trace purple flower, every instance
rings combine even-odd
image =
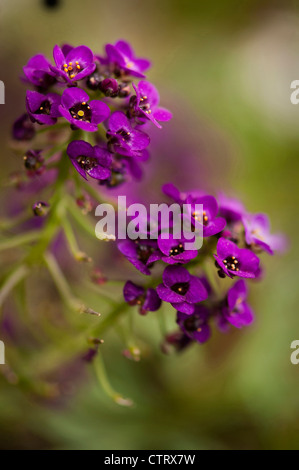
[[[141,118],[141,122],[148,119],[152,121],[158,128],[163,128],[157,121],[169,121],[172,117],[172,113],[166,109],[158,106],[160,99],[158,91],[155,86],[150,83],[146,81],[140,81],[137,86],[133,85],[136,95],[132,97],[130,102],[130,106],[133,110],[131,115]]]
[[[113,63],[117,65],[120,69],[125,71],[129,75],[143,78],[146,76],[142,73],[149,68],[151,64],[148,60],[141,58],[140,59],[136,58],[133,50],[130,44],[125,41],[121,40],[114,45],[110,44],[106,44],[106,51],[108,59],[108,63]]]
[[[67,119],[73,126],[80,128],[86,131],[93,132],[97,131],[97,125],[107,119],[110,113],[109,107],[101,101],[97,100],[93,100],[88,103],[89,97],[86,92],[78,88],[69,88],[63,92],[61,100],[61,105],[59,108],[61,115]]]
[[[45,95],[35,91],[27,91],[26,96],[26,106],[28,114],[33,122],[37,122],[39,124],[51,125],[56,124],[57,118],[61,116],[59,109],[61,98],[59,94],[53,93],[48,93]]]
[[[122,111],[116,111],[110,116],[109,123],[109,128],[107,132],[107,136],[109,140],[109,146],[111,150],[122,155],[129,156],[140,156],[142,150],[143,150],[150,144],[150,139],[147,134],[141,131],[134,129],[133,128],[129,120]]]
[[[34,56],[28,61],[27,65],[23,67],[23,70],[27,80],[34,85],[39,88],[44,89],[48,88],[56,82],[55,74],[50,70],[51,63],[43,54],[39,54]]]
[[[14,122],[12,132],[13,138],[16,140],[30,140],[34,137],[35,133],[35,130],[31,120],[30,119],[27,113],[25,113],[22,115]]]
[[[241,220],[243,215],[246,213],[245,209],[243,205],[240,201],[236,199],[230,198],[221,193],[218,197],[220,215],[226,219],[228,223],[236,222]]]
[[[155,311],[159,309],[161,305],[161,301],[156,292],[153,288],[146,289],[130,281],[126,281],[123,292],[125,301],[132,305],[139,305],[139,310],[140,314],[145,315],[149,311]]]
[[[256,246],[272,255],[274,254],[274,251],[284,251],[287,245],[286,240],[284,236],[279,234],[273,235],[270,234],[270,223],[267,215],[259,213],[261,214],[249,214],[245,215],[242,219],[245,230],[245,239],[247,244],[252,246]]]
[[[151,267],[152,263],[148,263],[151,254],[155,251],[156,247],[156,242],[153,240],[137,240],[133,241],[128,239],[119,241],[118,248],[123,255],[142,273],[146,275],[150,275],[151,273],[149,268]]]
[[[211,334],[211,329],[207,322],[209,317],[209,312],[207,308],[200,305],[195,306],[194,314],[190,315],[180,312],[177,313],[177,322],[184,334],[192,340],[202,343],[206,342],[209,338]]]
[[[64,46],[63,51],[57,44],[53,51],[53,55],[56,66],[57,67],[51,66],[51,70],[59,77],[63,78],[67,82],[71,84],[84,78],[94,72],[96,65],[94,62],[94,56],[91,50],[87,47],[83,45],[73,48],[67,45]]]
[[[230,277],[237,276],[247,278],[256,278],[259,272],[259,259],[251,250],[239,248],[236,244],[229,240],[220,237],[217,244],[217,255],[214,256],[217,262],[217,266],[221,269],[219,274],[223,276],[225,274]]]
[[[202,226],[203,237],[208,237],[216,234],[222,231],[226,224],[226,220],[221,217],[217,217],[218,211],[218,205],[216,199],[212,196],[206,195],[208,196],[197,197],[195,198],[192,196],[187,197],[186,203],[189,204],[188,209],[195,227],[198,226]],[[200,204],[204,207],[201,213],[196,209],[195,204]]]
[[[110,177],[111,173],[110,167],[112,159],[111,155],[108,151],[97,146],[93,146],[87,142],[80,140],[74,140],[68,146],[67,153],[70,158],[72,163],[76,169],[83,178],[87,179],[86,175],[98,180],[104,180]]]
[[[157,255],[160,259],[166,263],[171,264],[182,263],[186,263],[193,259],[197,257],[199,251],[195,250],[185,250],[185,243],[190,243],[190,240],[188,240],[183,236],[179,238],[173,235],[169,234],[169,236],[165,239],[160,236],[158,238],[158,246],[161,253]],[[150,258],[153,260],[153,257]]]
[[[192,276],[183,266],[167,266],[163,273],[163,284],[158,285],[157,292],[161,300],[168,302],[176,309],[181,312],[191,315],[194,311],[196,303],[206,300],[208,296],[208,292],[199,278]]]
[[[249,325],[254,320],[254,316],[252,311],[249,305],[245,301],[247,297],[247,288],[246,284],[244,280],[238,280],[231,289],[230,288],[227,294],[227,305],[223,308],[222,313],[225,320],[234,326],[238,328]]]

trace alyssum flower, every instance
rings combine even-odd
[[[149,146],[150,140],[148,135],[141,131],[133,128],[130,121],[122,111],[115,111],[110,117],[108,125],[107,135],[109,148],[116,153],[127,156],[138,156],[142,150]]]
[[[133,87],[137,95],[130,98],[130,113],[133,117],[137,117],[141,123],[149,120],[153,122],[158,128],[162,128],[158,121],[169,121],[172,117],[172,113],[166,109],[159,106],[160,96],[159,98],[159,93],[155,86],[150,83],[146,81],[140,81],[137,86],[133,82]]]
[[[139,313],[143,315],[150,311],[155,311],[159,309],[161,305],[161,300],[156,293],[155,289],[151,288],[145,289],[143,287],[136,284],[128,280],[125,285],[123,290],[124,298],[131,306],[135,305],[139,306]]]
[[[221,273],[225,274],[230,277],[237,276],[247,278],[252,278],[256,277],[259,269],[259,265],[260,261],[258,257],[250,250],[245,248],[240,248],[234,243],[229,240],[223,239],[225,238],[220,238],[217,244],[217,255],[214,255]]]
[[[39,93],[35,91],[27,91],[26,98],[26,106],[28,114],[32,121],[33,122],[37,122],[38,124],[51,125],[56,124],[57,118],[61,116],[59,108],[61,101],[61,96],[55,93],[47,93],[46,95]]]
[[[78,88],[69,88],[63,92],[61,99],[61,105],[59,106],[59,110],[62,116],[70,122],[73,126],[89,132],[96,132],[99,124],[109,117],[110,110],[106,103],[98,100],[93,100],[89,102],[89,97],[86,92]]]
[[[86,175],[98,180],[107,180],[111,175],[110,167],[112,158],[110,153],[105,149],[101,148],[98,146],[93,146],[87,142],[83,141],[72,141],[68,146],[67,153],[72,163],[76,169],[83,178],[87,179]]]
[[[122,70],[125,74],[130,75],[137,77],[144,78],[144,72],[149,68],[151,64],[149,60],[142,58],[136,58],[133,50],[130,44],[123,40],[119,40],[121,41],[117,41],[115,45],[107,44],[105,48],[107,54],[107,58],[101,60],[104,62],[117,65],[120,71],[120,73]]]
[[[88,143],[93,146],[98,146],[109,164],[109,168],[105,164],[95,165],[94,159],[89,156],[88,165],[83,158],[78,167],[78,156],[70,159],[82,176],[89,175],[111,188],[123,183],[128,179],[141,179],[143,175],[141,164],[149,155],[145,149],[150,145],[150,139],[146,132],[140,131],[139,126],[148,120],[147,115],[153,114],[154,123],[159,126],[155,119],[168,120],[172,117],[170,112],[158,107],[159,94],[154,85],[144,81],[141,85],[134,84],[138,97],[138,101],[131,80],[141,78],[150,65],[149,60],[136,58],[131,45],[124,41],[119,41],[114,45],[110,44],[106,46],[107,57],[101,57],[85,45],[74,47],[70,44],[56,45],[53,50],[54,64],[42,54],[38,54],[31,58],[24,68],[24,81],[32,85],[34,89],[26,91],[26,112],[15,123],[13,129],[13,137],[18,140],[30,140],[34,138],[40,124],[44,127],[42,135],[49,138],[49,145],[45,142],[48,152],[53,154],[51,147],[59,137],[58,133],[51,134],[51,126],[57,125],[63,129],[68,121],[72,131],[77,131],[76,139],[84,140],[84,135],[81,131],[94,133],[94,136],[88,137]],[[60,134],[65,139],[66,146],[74,137]],[[97,91],[90,100],[88,89]],[[132,97],[137,104],[132,116]],[[94,167],[106,169],[98,173]],[[144,98],[146,89],[149,97]],[[116,96],[120,99],[112,102]],[[49,126],[49,133],[45,132]],[[110,153],[109,159],[106,152]]]
[[[68,83],[72,84],[92,74],[96,67],[96,65],[94,62],[94,56],[91,50],[87,47],[83,45],[70,49],[65,55],[61,49],[57,44],[54,48],[53,55],[56,67],[50,65],[51,71],[59,78],[64,80]]]
[[[152,284],[162,302],[170,303],[177,312],[177,321],[180,331],[166,336],[166,343],[175,345],[179,351],[194,342],[205,343],[211,335],[213,322],[221,331],[226,331],[229,325],[239,328],[250,325],[255,317],[247,301],[248,288],[245,279],[260,278],[261,270],[260,260],[256,253],[257,248],[272,254],[274,247],[283,248],[284,244],[280,236],[269,234],[269,220],[263,215],[249,215],[240,201],[231,199],[221,194],[219,206],[215,197],[198,190],[183,193],[172,184],[163,185],[163,192],[179,205],[181,213],[185,213],[182,208],[187,204],[187,215],[191,224],[191,233],[202,231],[204,239],[203,247],[197,250],[185,250],[186,238],[178,233],[166,232],[157,219],[155,223],[157,230],[157,238],[119,241],[118,248],[140,272],[153,278]],[[218,289],[217,285],[222,282],[218,277],[234,279],[236,277],[242,278],[226,289]],[[154,278],[153,266],[162,262],[167,265],[161,277]],[[141,285],[134,295],[145,295]],[[216,268],[212,268],[212,259],[214,259]],[[199,203],[203,209],[198,210]]]
[[[177,266],[167,266],[163,273],[163,284],[157,285],[157,292],[161,300],[171,303],[172,306],[179,311],[188,314],[192,314],[195,308],[195,304],[207,299],[208,293],[205,287],[199,278],[191,275],[185,267]]]

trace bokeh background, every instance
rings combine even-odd
[[[221,335],[215,331],[209,343],[203,346],[196,345],[180,355],[163,355],[160,350],[162,337],[156,319],[137,317],[136,331],[148,345],[148,354],[137,364],[121,356],[123,344],[115,332],[105,336],[103,352],[111,383],[134,401],[134,408],[120,408],[106,397],[90,372],[68,365],[53,375],[53,382],[63,382],[64,392],[62,400],[41,400],[3,375],[0,380],[0,448],[142,449],[299,449],[299,367],[290,363],[290,343],[299,337],[298,304],[299,107],[290,103],[290,82],[299,78],[299,11],[293,2],[286,0],[233,0],[208,2],[204,1],[154,0],[141,2],[136,0],[61,0],[57,8],[45,8],[45,2],[36,0],[0,0],[0,78],[6,84],[6,105],[0,107],[1,180],[5,181],[9,172],[22,169],[21,161],[9,147],[10,124],[24,109],[25,87],[18,78],[29,57],[40,51],[50,57],[55,43],[85,44],[101,53],[103,44],[122,38],[130,40],[138,54],[152,59],[153,66],[147,78],[158,86],[165,105],[173,111],[174,119],[160,132],[152,133],[156,152],[153,156],[154,170],[148,170],[147,181],[136,186],[136,191],[158,202],[160,198],[159,185],[172,179],[184,189],[202,187],[215,193],[223,191],[240,197],[251,212],[263,211],[270,214],[274,231],[284,231],[290,239],[290,250],[282,257],[264,257],[265,275],[263,282],[252,284],[250,301],[256,313],[256,321],[253,327]],[[20,340],[16,348],[16,358],[26,368],[27,346]],[[35,279],[28,288],[31,293],[41,292],[40,279]],[[2,214],[9,202],[4,194],[1,200]],[[110,269],[108,256],[100,267]]]

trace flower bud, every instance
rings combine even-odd
[[[44,160],[42,156],[40,155],[40,151],[32,150],[28,150],[26,154],[25,154],[23,158],[25,167],[28,171],[29,176],[33,176],[37,174],[41,174],[44,168],[43,167]]]
[[[44,217],[48,214],[49,210],[49,206],[47,203],[40,201],[39,201],[34,204],[33,204],[32,208],[34,215],[40,217]]]
[[[14,122],[12,131],[12,135],[15,140],[30,140],[34,137],[35,133],[35,131],[34,126],[29,117],[27,113],[26,113],[21,116]]]
[[[97,69],[87,78],[87,80],[86,84],[88,88],[92,90],[96,90],[98,89],[101,82],[103,81],[104,77]]]
[[[124,98],[130,95],[131,91],[131,87],[129,83],[125,82],[124,82],[119,85],[119,97]]]
[[[112,78],[104,78],[99,85],[100,90],[107,96],[111,97],[115,97],[118,95],[119,87],[117,80],[116,80]]]

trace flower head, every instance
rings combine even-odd
[[[218,217],[218,205],[216,199],[212,196],[207,195],[199,197],[188,196],[185,203],[189,204],[188,209],[189,211],[195,226],[202,226],[203,237],[208,237],[216,234],[222,231],[226,225],[226,221],[223,217]],[[204,206],[202,212],[198,212],[196,208],[196,204]]]
[[[267,252],[272,255],[274,254],[274,251],[283,251],[286,247],[286,240],[284,236],[279,234],[274,235],[270,234],[270,223],[268,218],[266,214],[260,214],[249,214],[245,215],[242,219],[245,230],[245,239],[247,244],[253,247],[257,247]]]
[[[163,273],[163,284],[158,285],[157,292],[161,300],[171,303],[172,306],[179,311],[190,315],[194,312],[195,304],[207,299],[208,293],[200,279],[190,274],[188,270],[181,266],[167,266]]]
[[[150,275],[150,268],[152,264],[149,259],[152,254],[156,249],[156,240],[148,240],[144,239],[138,240],[133,241],[133,240],[128,239],[119,241],[118,248],[123,255],[142,273],[146,275]]]
[[[103,102],[99,100],[93,100],[88,103],[89,97],[87,93],[81,89],[77,88],[69,88],[63,92],[59,108],[61,115],[73,125],[86,131],[93,132],[97,131],[98,125],[100,123],[107,119],[110,113],[109,107]]]
[[[130,101],[131,113],[134,116],[138,117],[141,122],[144,122],[149,119],[159,128],[163,127],[157,121],[169,121],[172,117],[172,113],[165,108],[159,107],[159,103],[160,99],[158,91],[155,86],[150,83],[146,81],[140,81],[137,86],[133,85],[136,95],[132,97]]]
[[[81,80],[94,72],[96,65],[94,62],[94,56],[92,52],[88,47],[83,45],[73,48],[67,45],[62,49],[56,44],[53,51],[53,55],[56,67],[50,66],[52,72],[56,74],[57,77],[62,79],[71,84],[80,80]]]
[[[159,257],[164,262],[169,264],[186,263],[193,259],[197,257],[199,251],[195,250],[185,250],[185,243],[190,243],[190,240],[188,240],[183,236],[180,237],[169,234],[167,238],[158,237],[158,246],[161,253]]]
[[[244,248],[245,249],[240,248],[233,242],[224,238],[219,238],[217,245],[217,255],[213,255],[217,261],[217,265],[220,269],[220,274],[225,274],[230,277],[237,276],[247,278],[256,278],[259,272],[259,259],[251,250]]]
[[[158,296],[156,292],[153,288],[146,289],[130,281],[126,281],[123,292],[125,301],[132,305],[138,305],[140,314],[144,315],[149,311],[155,311],[159,309],[161,305],[161,300]]]
[[[140,156],[142,151],[150,144],[150,138],[143,132],[133,128],[130,121],[122,111],[116,111],[110,116],[107,134],[109,141],[109,145],[110,149],[117,153],[127,156]]]
[[[184,334],[192,340],[197,342],[202,343],[206,342],[209,338],[211,334],[211,330],[209,324],[208,326],[209,310],[205,307],[200,305],[196,305],[194,311],[193,315],[187,315],[186,313],[180,312],[177,313],[177,322]]]
[[[32,84],[40,89],[45,90],[47,89],[56,82],[56,78],[54,72],[50,69],[51,63],[43,54],[39,54],[34,56],[28,61],[27,65],[23,67],[23,69],[26,79]]]
[[[93,146],[87,142],[81,140],[73,141],[68,145],[67,153],[70,158],[72,163],[76,169],[83,178],[87,179],[86,175],[98,180],[104,180],[110,177],[111,173],[110,169],[112,158],[110,153],[106,150],[97,146]]]
[[[109,44],[106,45],[106,49],[107,57],[106,62],[115,64],[128,75],[142,78],[146,76],[142,73],[150,67],[151,63],[146,59],[140,58],[136,58],[133,50],[130,44],[126,41],[120,40],[115,45]]]
[[[56,124],[57,118],[61,116],[59,109],[61,98],[59,94],[53,93],[48,93],[45,95],[35,91],[27,91],[26,98],[26,106],[28,114],[33,122],[37,122],[38,124],[51,125]]]

